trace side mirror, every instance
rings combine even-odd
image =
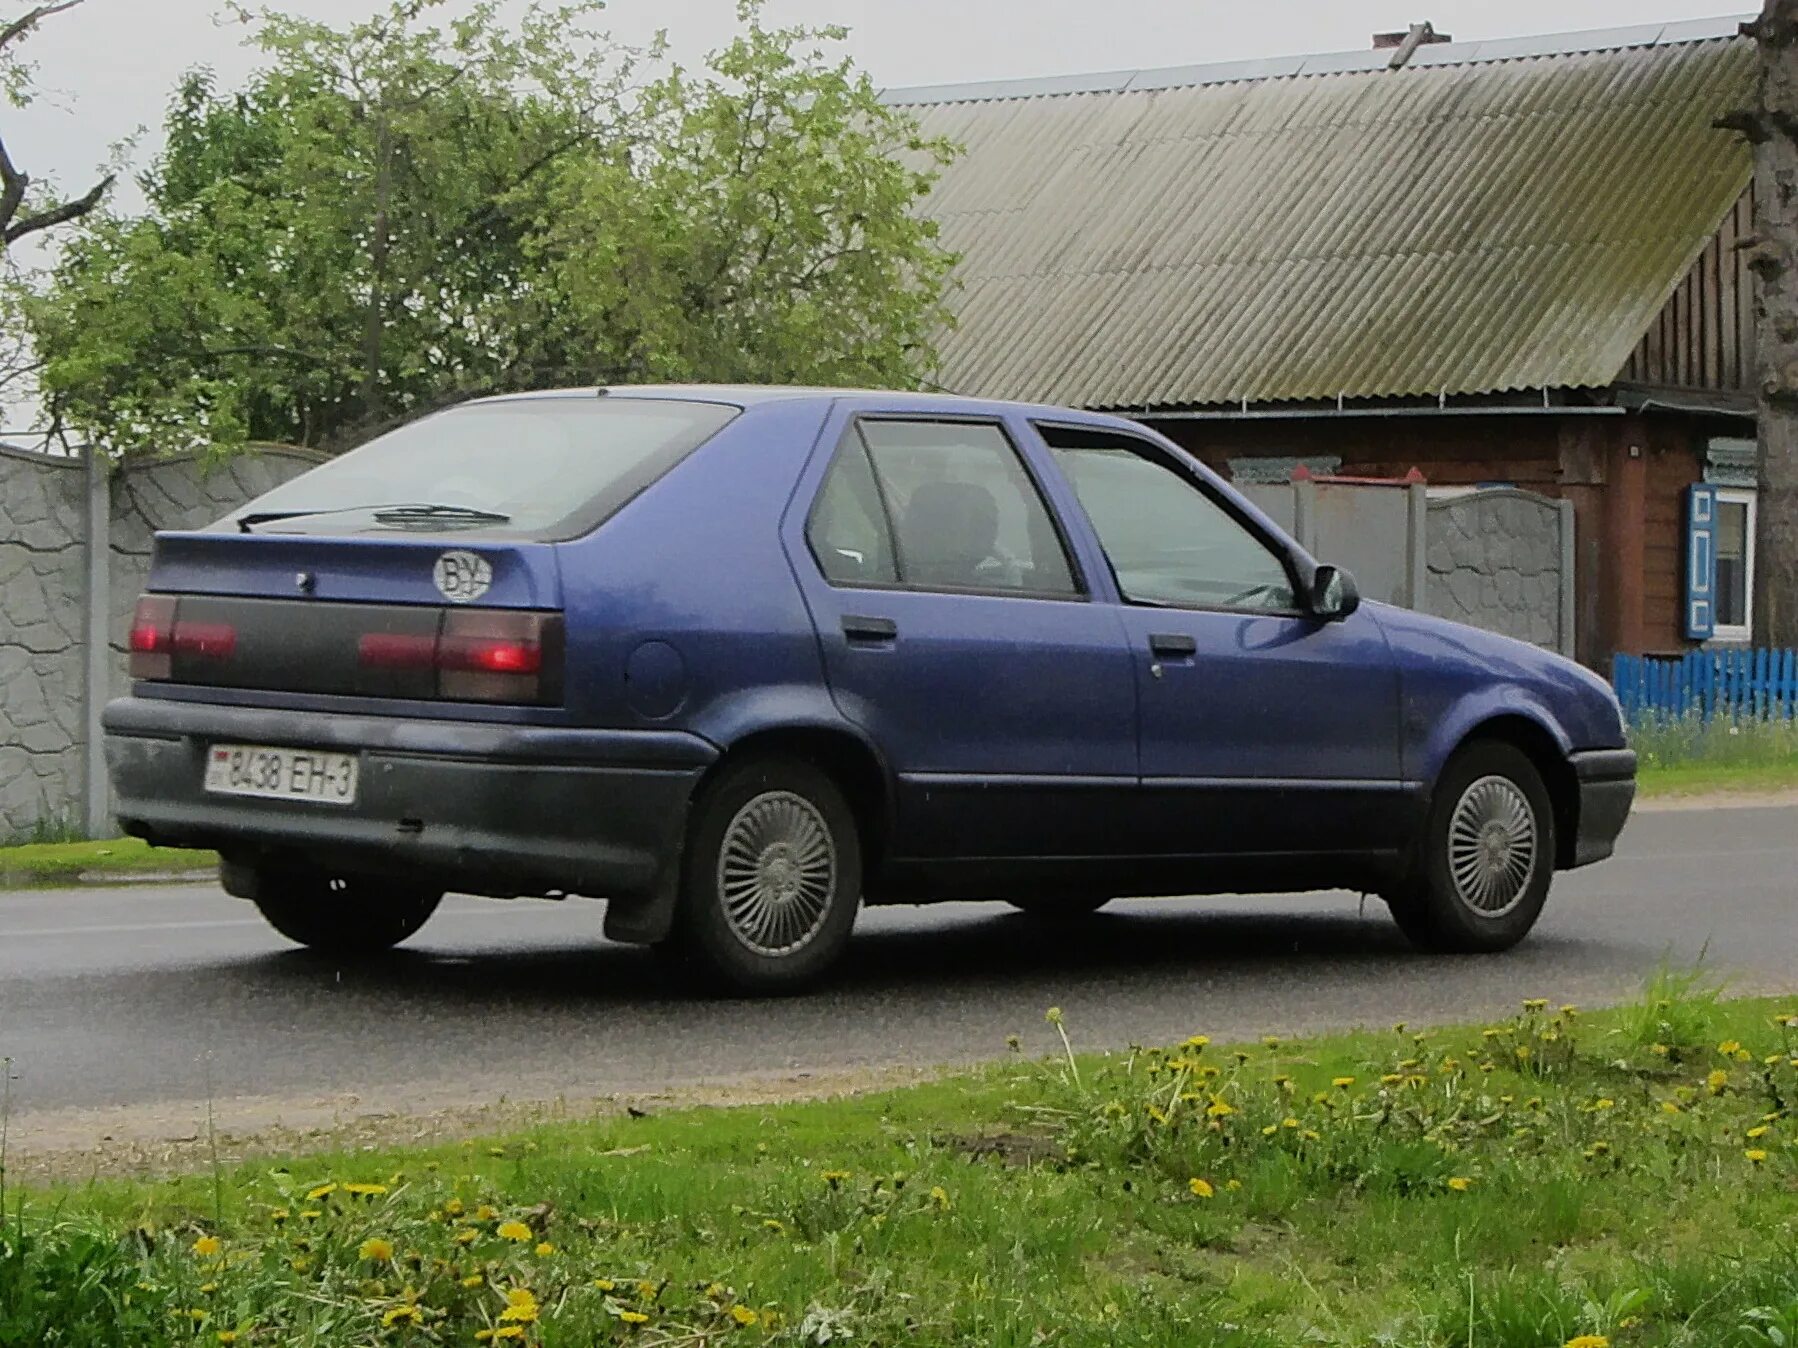
[[[1358,609],[1360,602],[1359,590],[1351,574],[1335,565],[1323,564],[1317,567],[1313,577],[1310,600],[1312,614],[1323,621],[1338,621],[1347,618]]]

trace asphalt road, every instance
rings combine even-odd
[[[13,1059],[13,1124],[45,1111],[247,1097],[293,1099],[351,1092],[369,1111],[450,1100],[579,1098],[771,1074],[830,1073],[891,1064],[936,1065],[1002,1055],[1008,1032],[1048,1052],[1044,1008],[1058,1004],[1081,1047],[1169,1041],[1199,1030],[1223,1038],[1405,1020],[1414,1024],[1499,1014],[1529,995],[1593,1005],[1630,996],[1659,960],[1705,961],[1742,991],[1798,990],[1798,807],[1640,813],[1612,862],[1561,878],[1532,940],[1504,957],[1424,958],[1408,950],[1376,901],[1361,915],[1354,895],[1123,902],[1076,928],[1045,927],[1000,906],[962,904],[864,913],[843,977],[826,991],[798,1000],[755,1003],[695,1000],[667,989],[648,953],[603,942],[597,904],[452,900],[408,946],[372,966],[342,967],[286,945],[245,904],[203,887],[0,894],[0,1055]]]

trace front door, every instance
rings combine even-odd
[[[1050,858],[1103,855],[1117,848],[1116,821],[1135,789],[1135,674],[1115,605],[1094,603],[1031,473],[1000,419],[845,416],[826,432],[835,453],[807,474],[803,512],[788,522],[788,545],[819,635],[831,691],[844,715],[866,729],[897,781],[896,859]]]
[[[1312,618],[1299,597],[1290,555],[1190,465],[1148,439],[1092,428],[1045,425],[1037,427],[1078,498],[1114,572],[1140,697],[1140,765],[1145,849],[1164,855],[1238,855],[1387,851],[1400,845],[1405,829],[1400,767],[1398,670],[1374,615],[1362,611],[1334,623]]]

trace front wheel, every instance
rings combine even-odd
[[[671,952],[684,963],[696,965],[711,986],[751,996],[797,992],[817,981],[841,955],[848,942],[859,903],[862,875],[860,839],[854,815],[836,784],[824,773],[800,761],[769,757],[729,767],[701,793],[691,820]]]
[[[441,891],[368,875],[333,875],[310,871],[271,868],[257,875],[252,899],[262,915],[279,933],[298,944],[339,956],[369,955],[391,948],[415,934],[434,913],[442,899]]]
[[[1540,774],[1525,754],[1509,744],[1488,741],[1472,744],[1452,758],[1436,786],[1408,880],[1387,899],[1395,920],[1413,944],[1423,950],[1468,953],[1498,952],[1513,947],[1529,933],[1543,908],[1554,871],[1556,844],[1553,810]]]

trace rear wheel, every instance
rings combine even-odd
[[[330,875],[312,871],[272,869],[257,874],[253,901],[264,918],[282,935],[301,945],[339,956],[369,955],[388,949],[415,934],[436,910],[443,896],[440,891],[368,875]]]
[[[860,840],[855,818],[840,790],[828,776],[805,762],[769,757],[728,767],[701,794],[690,825],[671,953],[698,971],[709,986],[738,993],[761,995],[797,992],[817,981],[841,955],[849,939],[859,901],[862,876]]]
[[[1522,750],[1501,742],[1483,741],[1466,747],[1452,759],[1438,783],[1408,881],[1387,899],[1396,922],[1414,944],[1424,950],[1473,953],[1502,951],[1516,945],[1533,927],[1545,902],[1554,869],[1556,846],[1553,810],[1540,774]]]
[[[1111,901],[1112,896],[1076,895],[1049,895],[1027,898],[1010,898],[1005,901],[1021,912],[1034,918],[1053,921],[1062,921],[1078,919],[1095,913]]]

